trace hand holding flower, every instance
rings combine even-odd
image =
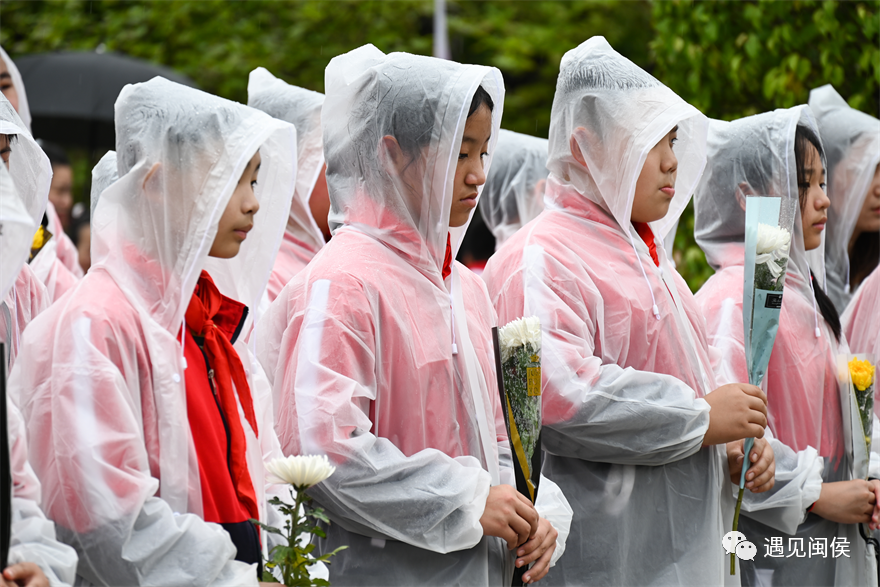
[[[756,437],[750,456],[751,465],[746,476],[746,487],[753,493],[760,493],[768,491],[775,485],[775,454],[766,439]],[[727,444],[727,451],[731,482],[738,485],[740,480],[744,459],[743,450],[745,440],[739,440]]]

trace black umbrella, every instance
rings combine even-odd
[[[158,76],[193,87],[197,87],[190,79],[168,68],[145,61],[118,54],[89,52],[60,52],[19,57],[15,61],[23,79],[33,120],[33,136],[54,142],[87,148],[91,152],[115,148],[114,103],[125,84],[144,82]]]

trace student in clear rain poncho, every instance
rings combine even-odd
[[[880,120],[850,107],[830,84],[810,91],[809,105],[816,118],[821,139],[827,155],[828,175],[827,195],[831,202],[828,212],[827,230],[824,239],[825,275],[816,275],[839,313],[843,313],[851,297],[880,261]],[[878,326],[879,317],[874,323]]]
[[[540,214],[544,207],[543,197],[548,171],[546,167],[548,153],[547,140],[502,129],[499,134],[498,142],[491,169],[487,176],[486,183],[481,197],[480,210],[483,220],[496,238],[496,251],[518,230]]]
[[[24,207],[31,218],[34,231],[25,237],[22,244],[29,253],[33,254],[34,234],[40,226],[46,209],[52,172],[49,160],[28,132],[26,126],[5,96],[0,96],[0,154],[4,166],[8,169]],[[0,303],[0,337],[7,345],[8,374],[17,356],[22,334],[26,326],[52,303],[52,299],[44,284],[28,264],[14,266],[20,268],[12,285]],[[25,257],[25,261],[30,260],[30,255]]]
[[[289,122],[297,128],[297,160],[298,170],[296,188],[291,205],[283,241],[267,288],[268,302],[274,301],[283,287],[300,271],[304,268],[325,244],[324,236],[314,217],[310,202],[314,201],[317,207],[326,211],[320,202],[328,202],[326,179],[324,173],[324,159],[321,124],[321,112],[324,96],[320,93],[290,85],[275,77],[264,68],[258,68],[250,73],[248,88],[248,105],[263,111],[271,116]]]
[[[147,83],[125,86],[115,105],[119,179],[102,193],[94,214],[93,267],[76,288],[30,324],[9,385],[14,397],[18,397],[28,431],[30,461],[43,484],[43,507],[55,522],[62,539],[76,548],[80,558],[78,577],[86,584],[129,585],[256,585],[261,544],[249,517],[266,519],[262,462],[272,432],[271,419],[243,356],[231,347],[248,328],[248,308],[262,293],[284,227],[277,221],[248,235],[258,208],[269,197],[282,199],[268,208],[267,220],[288,208],[295,178],[295,129],[260,112],[157,77]],[[230,271],[245,284],[232,292],[226,283]],[[264,242],[275,244],[260,253],[248,249]],[[206,272],[209,254],[217,282]],[[246,256],[236,263],[239,250]]]
[[[778,478],[795,480],[790,487],[801,491],[778,495],[777,503],[795,503],[799,516],[783,520],[744,510],[738,529],[760,549],[753,563],[741,561],[744,585],[875,585],[876,573],[854,522],[878,524],[875,494],[880,488],[879,481],[852,480],[846,449],[851,439],[844,437],[840,394],[849,392],[838,385],[837,355],[848,351],[834,307],[812,279],[806,251],[818,251],[812,273],[821,274],[821,241],[829,201],[824,192],[824,163],[816,123],[808,107],[802,106],[753,116],[731,122],[712,121],[709,133],[709,160],[695,199],[695,237],[716,272],[695,296],[707,323],[709,342],[723,354],[718,374],[720,381],[740,381],[748,378],[742,317],[745,223],[745,198],[751,195],[799,198],[799,212],[795,217],[778,331],[763,384],[768,400],[768,427],[783,446],[776,445]],[[772,537],[781,537],[783,548],[789,549],[789,538],[801,538],[807,550],[814,541],[824,541],[830,550],[832,539],[848,539],[851,557],[813,556],[800,558],[767,556],[767,547]]]
[[[575,509],[566,555],[547,577],[547,585],[643,585],[722,584],[728,579],[727,560],[720,545],[734,512],[729,479],[738,475],[743,436],[762,436],[765,423],[763,393],[749,385],[716,386],[702,318],[684,281],[671,266],[661,242],[688,202],[704,165],[706,118],[647,73],[614,51],[603,37],[594,37],[563,56],[551,118],[545,212],[513,236],[490,261],[484,275],[501,324],[520,315],[535,315],[542,321],[543,418],[544,474],[558,483]],[[760,440],[750,458],[761,456],[749,481],[752,491],[766,490],[773,482],[772,452]],[[727,441],[731,468],[723,446]]]
[[[258,340],[258,354],[280,400],[276,426],[285,454],[327,454],[336,467],[335,474],[309,491],[333,521],[317,547],[322,552],[349,545],[332,559],[329,576],[333,585],[509,585],[515,557],[526,563],[539,559],[526,578],[538,580],[551,560],[556,532],[512,486],[511,455],[498,399],[491,338],[494,315],[481,280],[453,260],[476,204],[498,133],[504,91],[499,70],[401,53],[384,54],[369,44],[332,60],[327,68],[322,121],[334,236],[312,262],[285,287],[261,322],[264,337]],[[556,486],[541,484],[538,511],[553,518],[562,541],[571,511]],[[528,540],[514,555],[507,549]]]
[[[77,560],[74,550],[56,540],[54,525],[45,516],[40,508],[40,485],[27,461],[26,434],[19,410],[6,396],[7,423],[12,481],[12,511],[11,544],[8,569],[1,569],[4,579],[13,583],[20,581],[24,584],[33,579],[35,585],[43,585],[36,580],[45,579],[51,586],[73,584]],[[6,297],[21,269],[27,261],[29,250],[29,240],[36,228],[36,224],[19,196],[5,165],[0,165],[0,274],[0,300]],[[9,499],[5,487],[2,498]],[[1,578],[0,583],[6,584]]]
[[[83,275],[82,269],[79,265],[76,247],[66,233],[52,203],[47,201],[44,208],[43,226],[53,235],[44,243],[41,252],[31,261],[32,269],[46,286],[52,302],[57,299],[72,287]],[[31,119],[27,97],[22,78],[17,68],[6,52],[0,46],[0,89],[20,117],[20,128],[24,128],[31,135]],[[52,173],[50,167],[49,180],[51,184]],[[3,116],[3,121],[9,121],[8,116]],[[0,149],[4,148],[0,138]],[[49,188],[47,184],[47,198]]]

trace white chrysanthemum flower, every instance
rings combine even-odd
[[[303,455],[293,455],[288,457],[274,459],[265,465],[269,474],[268,479],[270,483],[283,483],[292,485],[298,488],[307,488],[315,485],[326,479],[335,472],[335,467],[331,466],[327,456]]]
[[[791,235],[789,231],[783,228],[767,225],[762,223],[758,225],[757,246],[756,252],[759,255],[769,254],[778,251],[785,254],[776,256],[786,256],[790,245]]]
[[[530,343],[538,353],[541,348],[541,326],[540,321],[537,317],[531,316],[515,320],[502,327],[499,331],[499,342],[502,358],[502,362],[506,362],[513,351]]]

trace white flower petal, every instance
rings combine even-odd
[[[778,251],[777,258],[781,256],[787,257],[787,254],[791,239],[791,235],[789,231],[783,228],[767,225],[760,222],[758,229],[756,253],[759,255],[768,254]]]
[[[514,350],[524,346],[528,343],[535,347],[536,351],[540,352],[541,346],[541,327],[540,320],[536,317],[532,316],[518,319],[511,322],[499,329],[499,343],[502,356],[502,362],[506,361]]]
[[[266,464],[266,469],[269,474],[268,480],[273,483],[283,483],[293,485],[297,487],[310,487],[326,479],[335,472],[335,467],[331,466],[327,456],[303,455],[293,455],[282,459],[274,459]]]

